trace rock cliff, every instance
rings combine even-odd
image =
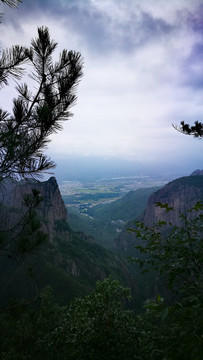
[[[181,221],[179,217],[179,212],[186,214],[187,211],[199,201],[203,203],[203,176],[198,175],[197,177],[193,175],[177,179],[169,183],[162,188],[151,195],[148,201],[146,209],[143,215],[138,219],[141,221],[147,226],[152,226],[160,220],[161,221],[171,222],[174,225],[180,226]],[[125,252],[130,255],[132,255],[133,248],[137,242],[136,238],[134,233],[128,233],[126,229],[134,227],[134,221],[126,225],[128,226],[120,234],[116,240],[115,238],[115,248],[119,249],[121,252]],[[163,204],[167,203],[171,207],[175,210],[167,212],[164,208],[161,208],[155,205],[157,201]]]
[[[190,176],[202,176],[203,174],[203,170],[198,169],[194,171],[193,171]]]
[[[164,186],[163,188],[156,192],[151,195],[148,201],[147,207],[143,217],[143,221],[146,226],[151,226],[159,220],[164,221],[170,222],[175,225],[180,225],[180,219],[178,215],[179,212],[184,213],[193,206],[199,201],[203,202],[203,176],[196,176],[192,176],[184,177],[173,181]],[[155,205],[156,202],[166,203],[175,210],[174,211],[166,212],[166,210]]]
[[[23,209],[23,195],[32,193],[32,189],[38,190],[42,196],[43,200],[37,209],[39,216],[42,221],[42,227],[45,232],[49,235],[50,242],[53,242],[54,233],[55,225],[55,221],[60,220],[67,220],[67,211],[61,196],[57,182],[54,177],[50,177],[48,181],[41,182],[33,181],[16,183],[7,183],[2,190],[1,197],[2,195],[2,203],[8,207],[14,207],[19,209]],[[17,218],[17,214],[9,218],[9,224],[13,223]]]

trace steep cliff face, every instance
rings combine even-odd
[[[171,182],[150,196],[146,209],[143,216],[128,223],[124,229],[115,240],[115,250],[120,254],[137,258],[144,256],[139,250],[134,247],[139,246],[144,246],[142,238],[136,237],[136,232],[129,232],[128,229],[135,229],[136,227],[135,220],[141,221],[148,227],[152,226],[159,220],[169,222],[179,227],[181,220],[178,213],[179,211],[184,213],[199,201],[203,202],[203,176],[191,176],[187,177],[181,178]],[[161,282],[155,273],[150,272],[143,277],[141,276],[138,280],[138,289],[141,289],[141,295],[144,294],[143,299],[153,297],[158,293],[164,294],[164,289]],[[167,203],[171,208],[172,206],[176,211],[169,211],[167,214],[166,210],[156,206],[155,202]],[[135,274],[139,274],[139,269],[135,268]]]
[[[175,225],[180,225],[180,219],[178,215],[179,212],[184,213],[193,206],[199,201],[203,202],[203,176],[190,176],[178,179],[171,182],[158,191],[152,194],[149,199],[146,210],[144,214],[143,221],[146,226],[151,226],[159,220],[164,221],[170,222]],[[166,210],[155,205],[156,202],[166,203],[175,210],[174,211],[166,212]]]
[[[48,181],[40,182],[35,181],[15,184],[13,183],[7,184],[3,190],[3,204],[9,207],[14,207],[22,210],[23,196],[26,194],[30,194],[33,188],[34,189],[38,190],[42,196],[43,200],[40,204],[37,210],[40,217],[42,221],[42,227],[45,232],[48,233],[51,243],[53,240],[55,224],[55,221],[60,220],[67,220],[67,211],[63,201],[55,178],[51,176]],[[17,215],[13,215],[9,220],[10,225],[17,219]]]
[[[203,176],[189,176],[177,179],[169,183],[162,188],[151,195],[148,201],[146,209],[143,215],[140,219],[146,226],[152,226],[160,220],[161,221],[171,222],[174,225],[180,225],[181,221],[179,217],[179,212],[186,214],[187,211],[199,201],[203,202]],[[115,248],[122,252],[126,252],[127,254],[132,255],[132,252],[135,245],[138,245],[138,241],[134,233],[128,233],[127,228],[134,228],[134,223],[133,221],[127,225],[127,227],[120,234],[115,241]],[[173,207],[173,211],[166,212],[165,208],[161,208],[154,203],[159,202],[163,204],[167,203],[169,207]]]

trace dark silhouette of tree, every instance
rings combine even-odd
[[[15,45],[17,46],[13,46],[9,49],[4,50],[1,52],[0,63],[0,86],[3,87],[4,85],[8,85],[8,78],[9,76],[19,80],[22,76],[24,72],[24,68],[21,67],[22,64],[29,61],[28,53],[28,49],[24,48],[26,47]]]
[[[185,123],[183,120],[180,125],[181,126],[173,125],[173,126],[176,130],[184,134],[188,135],[192,135],[196,138],[200,138],[200,140],[203,136],[203,123],[196,121],[195,120],[194,125],[185,124]]]
[[[19,3],[23,2],[20,0],[0,0],[2,3],[8,5],[8,6],[13,8],[14,6],[15,8],[18,7]]]
[[[0,4],[2,3],[7,5],[12,8],[18,8],[19,3],[23,2],[20,0],[0,0]],[[0,19],[1,21],[1,17],[3,16],[3,13],[0,13]]]
[[[0,86],[8,85],[8,77],[12,77],[18,80],[25,72],[21,65],[27,63],[31,66],[32,70],[29,76],[35,83],[34,92],[30,91],[27,84],[18,84],[16,88],[18,92],[18,97],[13,100],[13,114],[10,114],[6,111],[0,108],[0,181],[8,177],[18,180],[22,178],[39,177],[40,173],[53,167],[54,164],[43,152],[49,140],[49,136],[61,129],[62,121],[70,119],[71,115],[70,108],[75,104],[76,98],[76,87],[82,75],[82,69],[83,61],[80,52],[63,50],[57,63],[53,63],[52,58],[53,53],[58,43],[50,39],[49,30],[45,26],[38,29],[38,38],[32,39],[30,48],[19,46],[14,46],[10,49],[2,51],[0,61]]]

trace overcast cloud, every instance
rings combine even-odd
[[[131,159],[146,162],[184,164],[187,169],[189,164],[199,161],[199,167],[202,168],[202,142],[181,134],[174,130],[171,123],[178,124],[183,120],[192,123],[196,120],[203,121],[203,0],[173,0],[169,1],[157,0],[42,0],[24,0],[17,11],[5,6],[0,35],[0,46],[4,48],[16,44],[29,45],[30,39],[36,35],[37,26],[49,26],[51,37],[58,42],[58,52],[64,48],[80,51],[84,58],[84,76],[79,84],[77,105],[73,109],[74,117],[65,124],[62,132],[52,137],[49,150],[52,157],[89,156],[93,155]],[[1,104],[9,106],[10,88],[5,88],[1,93]]]

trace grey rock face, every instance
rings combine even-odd
[[[56,179],[53,177],[49,177],[51,178],[47,181],[42,182],[32,181],[21,183],[10,183],[6,184],[2,190],[1,195],[1,202],[3,206],[10,207],[14,207],[23,210],[23,195],[32,193],[32,189],[35,189],[39,191],[43,199],[39,206],[37,210],[39,216],[42,221],[42,229],[48,233],[50,241],[53,242],[54,229],[54,225],[56,220],[67,220],[67,211],[61,196]],[[18,214],[12,216],[8,221],[10,226],[17,220]]]

